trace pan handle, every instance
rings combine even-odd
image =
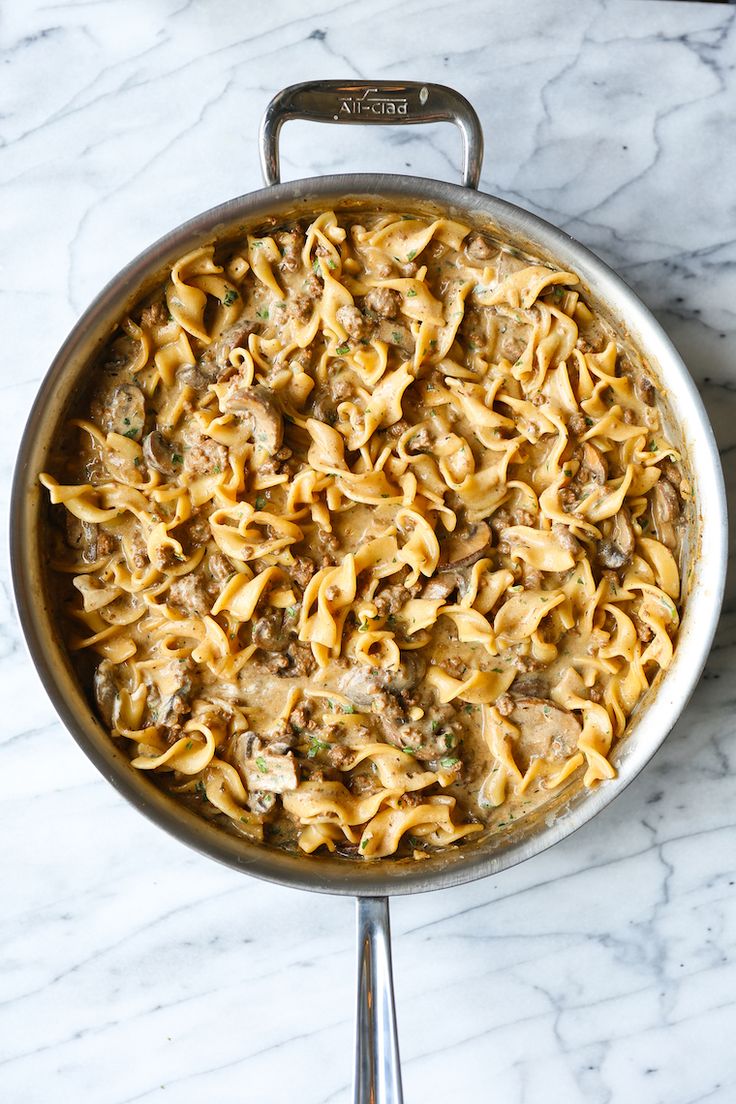
[[[262,174],[267,185],[280,183],[279,135],[282,124],[292,118],[331,123],[384,125],[413,124],[452,121],[461,131],[463,142],[463,185],[476,190],[479,184],[483,154],[483,134],[477,114],[466,98],[453,89],[439,84],[415,82],[375,81],[310,81],[290,86],[278,93],[270,102],[261,121],[259,140]]]
[[[354,1104],[403,1104],[403,1095],[394,999],[390,939],[389,904],[387,897],[362,897],[357,900],[358,964]]]

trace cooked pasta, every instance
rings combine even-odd
[[[656,388],[641,360],[585,302],[576,275],[535,262],[454,220],[407,214],[323,211],[308,225],[269,226],[238,241],[205,245],[179,259],[158,291],[125,318],[90,375],[89,391],[69,418],[43,483],[50,497],[49,547],[67,645],[111,738],[127,749],[131,763],[179,798],[251,840],[366,860],[395,855],[420,859],[526,815],[577,778],[592,787],[615,776],[611,753],[639,699],[671,661],[679,620],[681,527],[692,494],[677,452],[663,435]]]

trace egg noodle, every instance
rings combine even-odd
[[[308,225],[271,226],[234,244],[206,245],[178,259],[162,288],[123,321],[90,377],[90,390],[63,431],[43,483],[54,505],[47,533],[67,644],[111,737],[128,749],[132,765],[199,810],[252,840],[371,859],[397,854],[419,858],[524,815],[578,775],[588,787],[615,777],[610,751],[655,675],[670,664],[678,625],[680,528],[691,492],[675,451],[662,434],[655,387],[641,362],[583,300],[575,274],[532,262],[457,221],[398,214],[322,212]]]

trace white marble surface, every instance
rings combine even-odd
[[[540,212],[578,237],[618,268],[656,312],[687,359],[712,415],[730,476],[736,443],[736,289],[734,108],[736,104],[736,10],[728,5],[647,0],[503,0],[462,4],[276,0],[268,5],[206,0],[8,0],[3,10],[0,187],[3,358],[0,364],[0,500],[7,515],[8,485],[24,417],[53,352],[95,291],[145,244],[192,213],[259,185],[255,140],[258,118],[273,91],[298,78],[356,76],[443,80],[467,93],[482,117],[488,141],[482,186]],[[276,1104],[340,1104],[350,1097],[353,984],[353,904],[248,881],[191,853],[139,817],[103,782],[59,725],[23,649],[4,561],[0,615],[1,693],[0,1100],[9,1104],[242,1101]],[[736,934],[735,629],[733,580],[716,646],[691,706],[648,771],[595,822],[547,854],[494,880],[396,902],[393,911],[398,1002],[407,1102],[455,1099],[513,1104],[729,1104],[736,1099]],[[285,176],[382,166],[456,179],[459,142],[450,129],[360,131],[292,125],[283,132]]]

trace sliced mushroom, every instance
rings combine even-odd
[[[657,514],[662,521],[673,522],[679,518],[681,509],[679,497],[671,483],[667,480],[658,480],[653,489],[653,506],[656,506]]]
[[[420,594],[421,599],[435,600],[439,599],[444,600],[450,596],[458,587],[462,583],[462,578],[456,571],[444,571],[435,576],[425,585]]]
[[[597,553],[597,561],[604,569],[616,571],[625,566],[629,559],[623,551],[610,539],[605,539],[599,542]]]
[[[613,523],[612,538],[621,550],[630,558],[633,554],[636,542],[636,538],[628,508],[624,506],[617,513],[614,517]]]
[[[660,479],[655,485],[651,493],[651,514],[658,539],[671,550],[675,550],[677,546],[677,538],[675,523],[680,516],[681,509],[679,496],[672,483],[665,479]]]
[[[250,334],[258,330],[257,325],[246,320],[241,320],[220,335],[215,341],[210,344],[201,357],[198,364],[201,374],[209,381],[220,379],[230,368],[229,356],[233,348],[246,347]]]
[[[276,609],[269,609],[253,623],[252,642],[262,649],[269,652],[282,652],[286,650],[292,637],[290,632],[285,628],[282,612]]]
[[[179,382],[185,386],[190,386],[195,392],[202,392],[208,387],[209,381],[202,371],[194,364],[189,364],[181,366],[177,371],[176,377]]]
[[[251,423],[251,432],[254,439],[270,455],[274,455],[283,443],[283,417],[273,400],[271,392],[263,385],[257,384],[249,388],[235,387],[220,401],[224,412],[231,412],[249,418]]]
[[[615,516],[610,537],[599,542],[597,553],[597,560],[604,569],[618,570],[630,563],[635,547],[635,535],[629,512],[626,507],[622,507]]]
[[[312,416],[315,419],[329,425],[334,425],[337,419],[336,405],[331,396],[327,393],[321,393],[316,399],[313,405]]]
[[[181,723],[181,720],[191,712],[191,700],[192,688],[191,684],[187,679],[177,690],[161,703],[157,712],[156,719],[158,724],[170,727]]]
[[[491,531],[487,522],[481,521],[469,527],[464,528],[451,534],[444,543],[442,550],[442,563],[457,568],[471,566],[486,555],[491,545]]]
[[[177,469],[172,458],[172,445],[160,431],[155,430],[146,435],[142,443],[143,456],[147,465],[162,474],[169,476],[176,474]]]
[[[383,671],[384,683],[387,690],[392,693],[402,693],[415,689],[424,676],[426,669],[426,661],[415,651],[403,653],[401,662],[397,668]]]
[[[656,390],[654,385],[648,377],[640,372],[636,372],[633,377],[633,383],[634,391],[638,399],[646,405],[650,407],[654,406],[656,401]]]
[[[597,447],[589,441],[585,441],[581,448],[581,465],[584,470],[583,477],[585,477],[585,472],[590,472],[589,478],[600,484],[604,484],[608,477],[608,466],[605,459]]]
[[[480,234],[476,233],[469,236],[465,244],[465,252],[469,259],[476,261],[480,260],[484,261],[489,259],[495,255],[497,249]]]
[[[549,692],[549,684],[543,675],[533,672],[524,672],[517,675],[514,680],[510,698],[511,706],[510,712],[512,712],[515,698],[535,698],[546,699]]]
[[[66,542],[69,548],[80,551],[85,562],[93,563],[97,558],[98,532],[98,526],[93,523],[83,522],[74,515],[66,512],[65,522],[66,534]]]
[[[415,346],[414,338],[408,328],[401,323],[394,321],[383,320],[379,322],[376,333],[379,340],[383,341],[389,345],[396,346],[409,353],[413,353]]]
[[[561,547],[570,552],[573,556],[577,556],[581,551],[582,547],[579,541],[571,532],[569,526],[559,522],[555,522],[552,527],[552,531],[557,541]]]
[[[110,660],[103,659],[95,671],[93,682],[94,695],[102,719],[108,727],[112,727],[114,710],[118,693],[118,689],[113,676],[114,667]]]
[[[123,384],[113,390],[110,396],[109,404],[105,413],[105,423],[108,430],[137,441],[141,441],[145,420],[145,401],[143,393],[137,386],[130,384]]]
[[[231,759],[244,778],[249,792],[282,793],[296,789],[300,781],[299,768],[291,752],[277,753],[274,745],[267,746],[252,732],[237,733],[231,740],[229,750]]]
[[[683,474],[678,464],[669,458],[662,461],[659,465],[663,478],[674,486],[679,495],[683,480]]]
[[[515,700],[509,720],[520,729],[515,748],[515,757],[520,767],[524,770],[534,758],[564,759],[575,752],[582,730],[580,724],[573,714],[545,698],[528,697]]]
[[[275,810],[276,804],[276,797],[274,792],[260,789],[249,792],[248,796],[247,805],[250,811],[259,816],[266,816]]]
[[[404,654],[399,666],[394,669],[375,668],[366,664],[357,664],[349,669],[341,684],[341,691],[362,709],[370,710],[376,701],[378,695],[384,695],[388,698],[414,689],[424,676],[427,667],[424,659],[412,650]]]
[[[341,680],[340,690],[360,708],[370,710],[376,695],[384,689],[380,670],[366,664],[355,664]]]

